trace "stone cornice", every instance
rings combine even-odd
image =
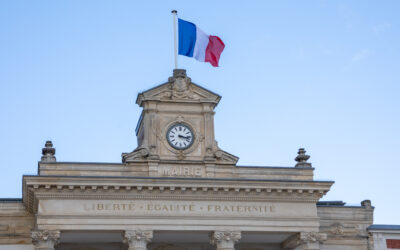
[[[333,181],[303,180],[288,180],[284,179],[280,180],[272,179],[259,179],[237,178],[201,178],[167,177],[127,176],[77,176],[55,175],[24,175],[23,178],[25,180],[32,181],[51,181],[60,182],[62,181],[71,183],[76,180],[80,182],[85,181],[97,181],[102,183],[111,181],[126,182],[133,182],[146,181],[154,183],[154,181],[161,182],[187,183],[202,182],[217,183],[215,182],[240,184],[245,183],[257,183],[262,184],[275,182],[278,183],[301,183],[305,184],[309,183],[320,184],[329,184],[329,186],[333,184]]]
[[[304,181],[292,181],[260,180],[217,179],[195,178],[128,178],[110,177],[106,178],[102,177],[77,177],[73,178],[69,177],[41,176],[24,176],[23,181],[24,187],[31,187],[34,189],[42,189],[46,190],[55,189],[61,190],[66,189],[72,190],[77,189],[85,190],[90,189],[94,190],[101,189],[108,190],[112,189],[117,190],[131,190],[136,189],[140,191],[146,189],[150,191],[158,189],[162,191],[167,189],[185,191],[189,190],[194,191],[223,191],[227,192],[232,191],[238,192],[243,191],[247,193],[254,192],[259,193],[264,191],[268,193],[274,192],[303,193],[326,193],[334,182]]]
[[[240,180],[195,179],[171,178],[107,178],[75,177],[35,176],[24,176],[23,181],[23,192],[24,202],[31,213],[35,212],[37,205],[38,199],[154,199],[209,200],[272,201],[316,202],[325,194],[330,190],[332,182],[288,181]]]

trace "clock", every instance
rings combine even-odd
[[[181,123],[177,123],[172,125],[171,126],[167,131],[166,136],[166,138],[170,146],[178,150],[183,150],[187,149],[193,144],[194,140],[194,135],[192,130],[188,125]]]

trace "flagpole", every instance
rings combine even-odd
[[[174,38],[174,59],[175,69],[179,68],[178,67],[178,59],[177,42],[177,27],[176,23],[177,15],[177,10],[172,10],[171,12],[173,16],[173,22]]]

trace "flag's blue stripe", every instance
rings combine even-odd
[[[196,27],[193,23],[182,20],[183,19],[178,19],[178,23],[179,45],[179,52],[177,52],[181,55],[184,55],[189,57],[193,57],[193,54],[196,41]]]

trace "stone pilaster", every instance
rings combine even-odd
[[[124,240],[124,242],[128,244],[128,250],[146,250],[147,248],[147,243],[151,241],[153,237],[153,231],[145,230],[133,230],[131,231],[125,231]]]
[[[32,242],[35,248],[35,250],[54,250],[56,245],[59,243],[60,233],[60,231],[39,230],[36,230],[31,232],[31,234]]]
[[[210,243],[214,245],[216,245],[216,249],[219,250],[234,250],[235,248],[234,246],[236,242],[240,240],[241,236],[241,232],[237,231],[216,231],[211,233],[210,238]]]
[[[327,239],[327,235],[323,233],[313,232],[302,232],[288,238],[284,243],[283,241],[282,247],[286,249],[290,249],[309,250],[319,250],[320,248],[320,243],[321,243]]]

